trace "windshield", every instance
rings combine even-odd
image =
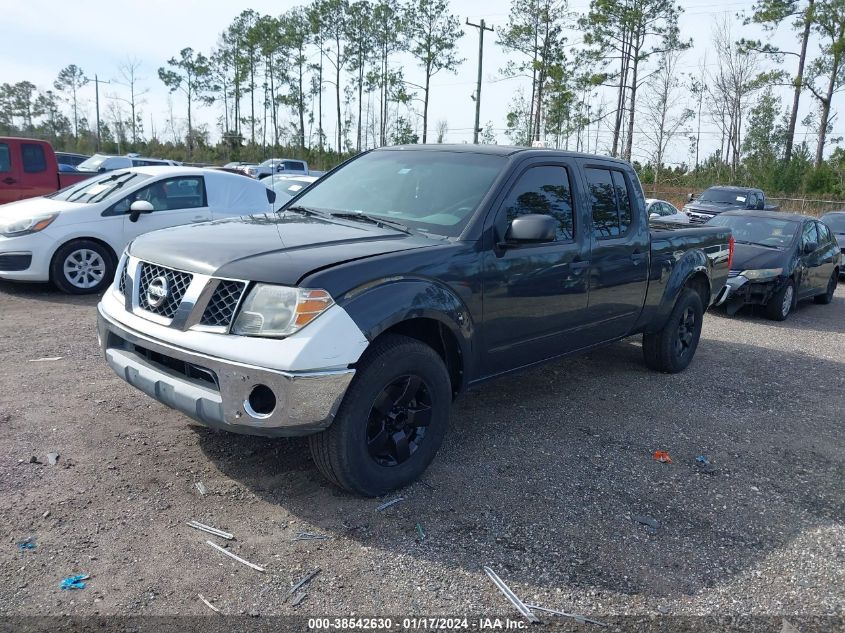
[[[128,184],[136,185],[151,177],[144,174],[128,172],[113,172],[106,176],[96,176],[70,186],[46,197],[61,201],[80,203],[97,203],[108,199],[118,193]]]
[[[720,215],[711,220],[706,224],[730,227],[736,243],[748,243],[781,248],[785,248],[791,244],[798,230],[799,223],[793,221],[741,215],[734,216]]]
[[[822,216],[820,219],[836,234],[845,234],[845,213],[831,213]]]
[[[79,163],[77,167],[80,171],[91,171],[96,172],[103,163],[111,157],[111,156],[95,154],[95,155]]]
[[[319,181],[296,201],[295,205],[339,213],[359,213],[395,220],[410,227],[440,235],[458,236],[506,163],[505,157],[479,153],[417,150],[383,150],[366,154]]]
[[[716,188],[709,188],[703,192],[699,198],[700,202],[710,202],[727,204],[744,203],[747,199],[747,192],[743,191],[739,191]]]

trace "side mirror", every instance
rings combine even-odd
[[[154,207],[149,201],[143,200],[135,200],[130,206],[129,212],[130,210],[129,220],[132,222],[137,222],[142,213],[149,213],[154,211]]]
[[[804,245],[804,252],[805,254],[809,254],[815,252],[818,248],[818,243],[816,242],[809,242]]]
[[[98,168],[97,172],[100,173],[104,173],[107,171],[106,168],[101,166],[101,167]]]
[[[687,197],[687,201],[690,202],[692,202],[695,198],[696,197],[694,193],[689,193]]]
[[[515,218],[511,223],[506,233],[505,240],[506,245],[511,245],[525,243],[536,243],[551,242],[555,240],[557,228],[557,222],[552,216],[541,214],[527,214]]]

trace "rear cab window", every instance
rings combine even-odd
[[[596,239],[608,239],[624,236],[630,228],[633,220],[631,196],[626,178],[622,171],[608,168],[587,167],[585,171],[592,207],[593,233]]]
[[[0,143],[0,173],[6,173],[11,172],[11,153],[8,144]]]
[[[21,143],[21,151],[23,168],[25,173],[40,173],[47,170],[47,162],[43,145],[32,143]]]

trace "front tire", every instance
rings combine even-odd
[[[60,290],[68,294],[93,294],[103,292],[113,279],[116,265],[113,254],[107,247],[95,241],[82,239],[70,242],[59,248],[52,260],[50,270],[50,279]]]
[[[444,438],[448,425],[452,394],[450,378],[444,362],[432,348],[412,338],[389,334],[376,341],[359,362],[356,374],[343,400],[333,423],[328,429],[310,437],[311,453],[318,468],[327,479],[350,492],[366,496],[378,496],[411,483],[422,474],[434,458]]]
[[[702,328],[704,311],[700,295],[692,289],[683,288],[667,321],[661,330],[656,333],[643,335],[643,352],[646,365],[654,370],[666,373],[677,373],[684,370],[689,365],[696,351]]]
[[[771,297],[769,301],[764,307],[764,315],[771,320],[778,321],[783,321],[788,317],[796,303],[796,295],[794,281],[788,280],[786,284],[776,293]]]
[[[815,303],[823,305],[831,304],[837,287],[839,275],[839,271],[834,271],[830,279],[825,293],[815,296],[814,299]]]

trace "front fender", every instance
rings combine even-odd
[[[397,276],[393,276],[371,282],[349,291],[339,298],[338,303],[350,316],[370,341],[396,324],[416,318],[432,319],[442,324],[451,332],[459,347],[464,364],[465,376],[472,375],[473,356],[472,339],[476,330],[470,311],[454,290],[447,285],[434,279]]]
[[[662,292],[656,308],[652,313],[652,317],[644,329],[645,332],[657,332],[664,326],[673,308],[682,289],[694,275],[703,274],[707,281],[709,295],[712,297],[713,293],[710,274],[710,263],[705,253],[699,249],[695,249],[684,254],[675,262],[667,276],[662,279],[652,279],[651,283],[662,287]],[[705,305],[705,310],[709,307]]]

